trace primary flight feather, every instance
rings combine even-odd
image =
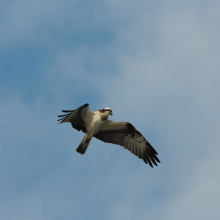
[[[157,163],[160,163],[160,161],[157,157],[158,154],[155,150],[139,131],[129,122],[117,122],[109,120],[108,117],[109,115],[113,115],[111,108],[105,108],[98,110],[94,111],[90,111],[88,107],[90,104],[85,104],[75,110],[61,110],[66,114],[62,115],[59,115],[60,119],[58,119],[59,123],[70,122],[73,128],[77,129],[79,131],[84,131],[85,135],[82,141],[76,150],[79,154],[84,154],[93,136],[94,137],[104,142],[120,145],[127,149],[132,153],[137,156],[152,167],[154,163],[157,167]]]

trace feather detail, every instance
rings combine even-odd
[[[144,160],[144,162],[148,164],[152,167],[153,167],[153,163],[156,167],[157,166],[157,162],[160,163],[159,159],[156,157],[157,153],[155,150],[139,131],[130,123],[128,122],[116,122],[109,120],[107,120],[107,122],[95,136],[96,138],[108,143],[117,144],[122,146],[126,149],[128,150],[135,155]]]

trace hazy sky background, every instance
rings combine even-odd
[[[89,0],[82,1],[76,0],[1,0],[0,15],[0,114],[0,215],[2,220],[59,220],[67,219],[94,220],[98,219],[113,220],[121,219],[132,220],[152,219],[177,220],[191,219],[196,220],[219,219],[220,189],[220,125],[219,121],[220,105],[220,1],[214,0],[207,1],[141,0],[113,0],[109,1]],[[56,121],[61,109],[74,109],[89,102],[91,111],[109,106],[113,111],[113,115],[110,119],[117,121],[129,121],[142,133],[158,152],[161,163],[158,167],[152,168],[120,146],[103,143],[93,138],[85,155],[80,155],[75,151],[85,134],[72,129],[70,124],[57,125]]]

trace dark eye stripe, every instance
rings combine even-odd
[[[101,109],[99,110],[100,112],[111,111],[112,113],[112,110],[108,109]]]

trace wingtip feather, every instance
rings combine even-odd
[[[62,112],[67,113],[74,111],[72,110],[61,110]]]

